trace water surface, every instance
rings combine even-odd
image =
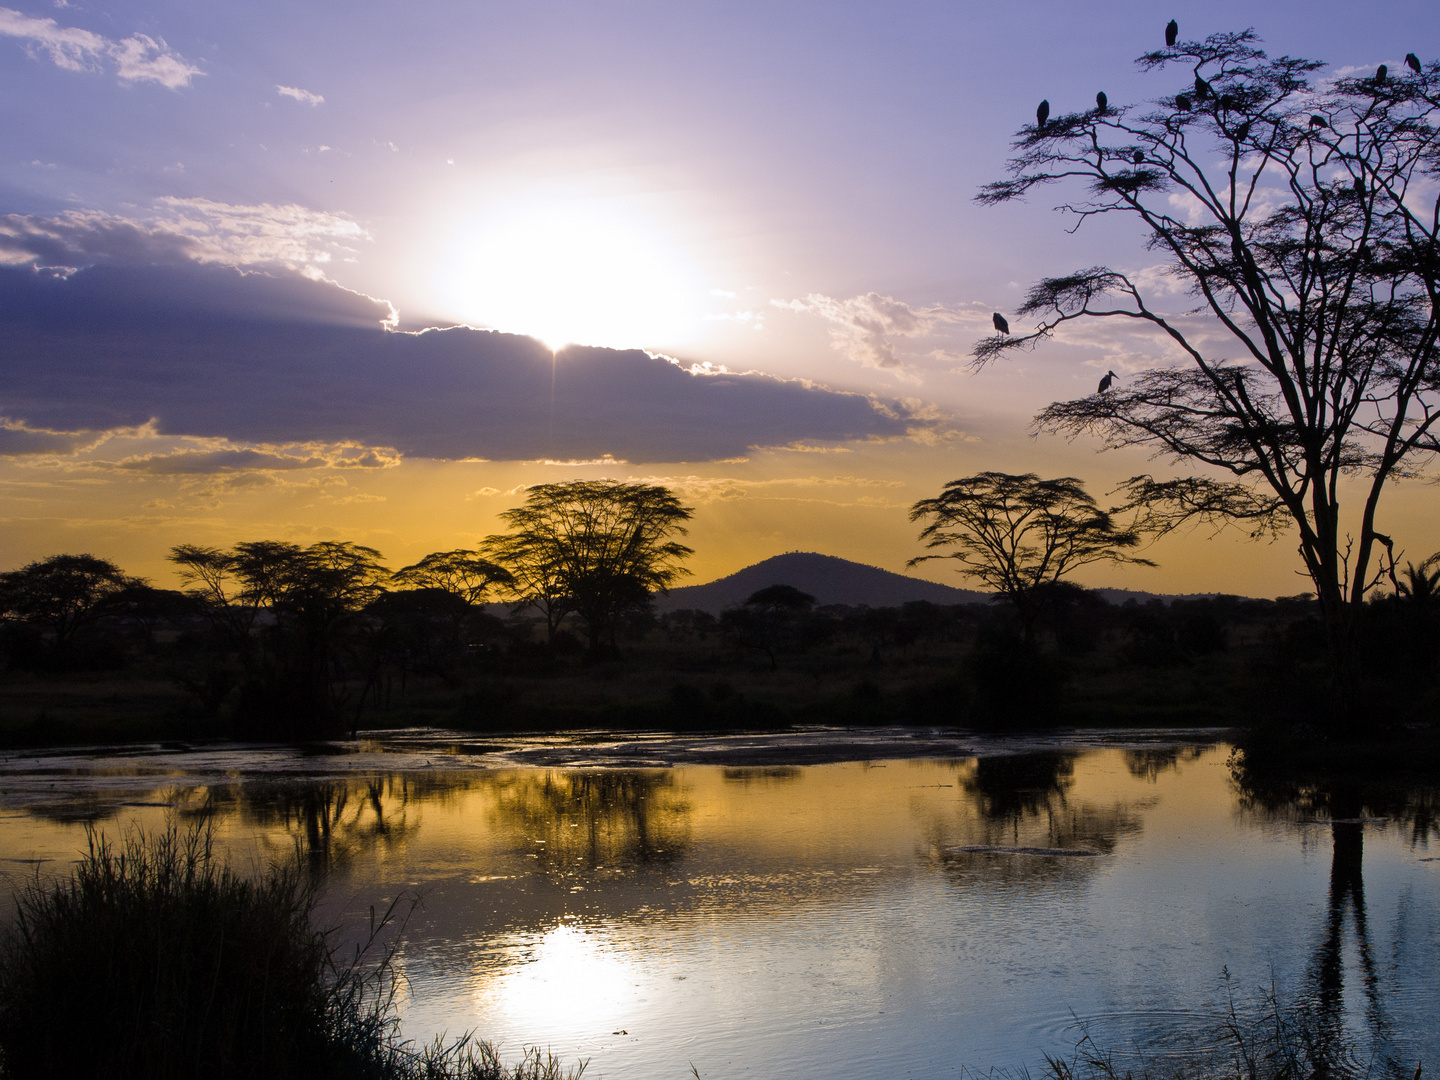
[[[1140,1043],[1192,1055],[1216,1044],[1208,1029],[1234,992],[1246,1001],[1273,984],[1288,1002],[1309,1003],[1368,1053],[1440,1061],[1440,871],[1423,802],[1386,805],[1314,792],[1265,797],[1236,788],[1224,743],[1196,744],[1162,732],[987,741],[951,732],[810,732],[768,737],[495,740],[481,745],[444,732],[397,735],[305,753],[286,748],[162,748],[118,754],[7,755],[0,759],[0,869],[8,884],[67,869],[92,822],[112,833],[209,811],[236,861],[281,857],[298,846],[324,885],[324,917],[353,928],[370,906],[419,895],[399,950],[403,1031],[414,1039],[474,1030],[513,1056],[530,1043],[589,1062],[588,1077],[738,1076],[925,1076],[1043,1064],[1043,1054],[1066,1054],[1082,1032],[1122,1054]]]

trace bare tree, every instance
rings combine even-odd
[[[679,564],[692,550],[673,538],[686,533],[683,523],[692,517],[692,509],[683,507],[670,490],[662,486],[604,480],[545,484],[529,488],[525,505],[501,514],[510,531],[487,538],[484,549],[514,576],[516,596],[545,610],[551,635],[566,611],[571,609],[585,621],[592,651],[606,638],[613,644],[617,617],[628,608],[647,603],[651,591],[664,591],[687,571]]]
[[[1042,479],[1035,474],[1016,475],[997,472],[985,472],[949,482],[939,496],[918,501],[910,510],[911,521],[928,520],[919,537],[936,553],[910,559],[909,566],[936,559],[954,559],[960,573],[990,587],[1017,607],[1027,639],[1033,633],[1036,591],[1080,567],[1101,562],[1153,566],[1151,561],[1128,553],[1142,542],[1141,530],[1116,526],[1112,511],[1102,511],[1077,478]]]
[[[1148,105],[1100,107],[1021,128],[1008,179],[986,186],[977,199],[984,204],[1008,202],[1050,183],[1084,187],[1086,195],[1059,207],[1082,223],[1094,216],[1129,216],[1195,302],[1189,312],[1162,312],[1137,276],[1099,265],[1035,284],[1018,314],[1041,318],[1035,331],[980,340],[974,354],[977,366],[1051,336],[1067,322],[1093,318],[1127,320],[1158,332],[1185,359],[1178,366],[1148,371],[1115,389],[1047,407],[1036,420],[1040,430],[1099,436],[1106,447],[1139,446],[1203,472],[1177,481],[1135,477],[1130,493],[1154,510],[1153,526],[1236,519],[1256,534],[1293,529],[1325,619],[1333,669],[1344,677],[1361,603],[1395,562],[1388,537],[1376,528],[1382,495],[1390,482],[1422,470],[1439,449],[1440,379],[1436,179],[1440,179],[1440,65],[1369,78],[1321,79],[1319,61],[1265,55],[1248,30],[1177,44],[1139,59],[1144,71],[1183,72],[1184,82]]]

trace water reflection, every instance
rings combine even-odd
[[[1183,763],[1194,763],[1211,748],[1201,745],[1171,747],[1126,749],[1123,753],[1126,766],[1132,776],[1154,783],[1165,773],[1176,769]]]
[[[978,758],[961,777],[962,801],[952,814],[931,823],[926,857],[943,868],[949,880],[961,886],[1043,888],[1063,883],[1080,884],[1104,866],[1102,856],[1112,853],[1122,837],[1139,833],[1146,799],[1102,801],[1093,797],[1074,797],[1078,753],[1042,752]]]
[[[576,772],[513,773],[493,781],[497,798],[495,819],[519,851],[537,858],[542,869],[557,874],[629,866],[669,865],[682,858],[689,843],[688,805],[678,791],[673,771],[588,770]]]
[[[1365,1044],[1362,1050],[1390,1073],[1408,1068],[1396,1046],[1396,1027],[1387,1004],[1381,960],[1377,957],[1366,900],[1365,837],[1367,827],[1380,834],[1393,829],[1406,834],[1410,850],[1425,848],[1436,831],[1437,789],[1427,785],[1397,783],[1388,777],[1325,774],[1291,775],[1249,766],[1241,755],[1231,763],[1241,811],[1263,821],[1328,827],[1331,850],[1328,895],[1306,973],[1320,1051],[1333,1058],[1355,1050],[1347,1004],[1347,965],[1359,968],[1351,974],[1351,987],[1363,997]],[[1404,960],[1405,942],[1398,934],[1391,947],[1390,968]]]
[[[1268,782],[1226,768],[1227,749],[1130,747],[825,765],[617,769],[437,768],[362,772],[356,762],[288,780],[262,768],[91,777],[65,794],[66,777],[6,777],[0,858],[70,857],[83,842],[82,826],[52,807],[102,808],[113,825],[211,813],[232,848],[282,854],[297,845],[325,889],[327,916],[359,915],[402,892],[424,896],[403,943],[405,1032],[416,1039],[474,1029],[512,1050],[529,1042],[595,1060],[590,1075],[673,1076],[692,1060],[703,1074],[937,1075],[958,1066],[1034,1066],[1073,1047],[1073,1016],[1092,1018],[1109,1046],[1212,1015],[1222,969],[1247,988],[1276,981],[1324,1013],[1328,1039],[1359,1029],[1400,1056],[1440,1053],[1428,1024],[1437,1007],[1432,974],[1440,964],[1440,864],[1419,861],[1436,826],[1430,793],[1317,780]]]

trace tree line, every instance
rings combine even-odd
[[[211,705],[233,695],[237,730],[254,735],[310,736],[335,733],[359,715],[401,653],[463,650],[490,600],[540,611],[552,642],[565,616],[574,614],[584,625],[592,655],[614,650],[618,628],[627,613],[648,607],[652,591],[665,589],[687,571],[679,564],[692,551],[678,540],[693,512],[662,486],[601,480],[539,485],[528,490],[525,504],[501,515],[509,530],[486,538],[477,549],[436,552],[392,573],[375,548],[345,541],[321,541],[306,546],[275,540],[246,541],[227,548],[180,544],[169,553],[185,587],[182,592],[158,589],[93,554],[57,555],[0,575],[0,617],[7,625],[10,655],[62,669],[95,660],[78,654],[84,630],[109,617],[125,617],[151,630],[161,620],[190,616],[204,620],[217,653],[193,689]]]

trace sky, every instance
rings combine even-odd
[[[463,2],[36,2],[0,11],[0,570],[63,551],[88,551],[174,586],[165,554],[176,543],[344,539],[376,546],[396,568],[433,551],[475,545],[532,483],[602,476],[670,485],[694,508],[692,582],[707,581],[784,550],[816,550],[900,571],[921,550],[906,509],[953,478],[988,469],[1079,476],[1099,499],[1135,472],[1174,473],[1170,464],[1031,432],[1030,418],[1050,401],[1087,395],[1110,368],[1121,377],[1176,360],[1154,337],[1105,325],[1086,327],[978,373],[967,357],[995,311],[1014,312],[1032,280],[1100,262],[1139,272],[1156,261],[1126,222],[1090,223],[1072,235],[1046,195],[994,209],[972,201],[982,183],[1002,177],[1012,135],[1044,96],[1058,112],[1174,92],[1165,75],[1140,75],[1133,58],[1160,45],[1171,16],[1187,37],[1253,26],[1269,50],[1362,67],[1440,52],[1440,13],[1432,2],[1330,3],[759,3]],[[1154,591],[1290,595],[1306,589],[1292,543],[1201,532],[1166,538],[1147,552],[1158,568],[1091,568],[1085,583]],[[1417,561],[1440,546],[1433,487],[1398,487],[1379,524]],[[941,564],[927,563],[924,577],[965,585]]]

